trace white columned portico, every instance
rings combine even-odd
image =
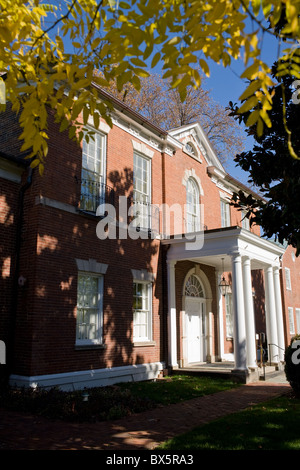
[[[216,288],[218,287],[220,270],[223,269],[222,261],[225,257],[225,272],[232,271],[232,290],[234,335],[234,358],[235,364],[234,371],[247,375],[248,369],[256,365],[256,346],[251,279],[251,270],[265,270],[265,292],[267,331],[267,339],[269,344],[276,344],[272,354],[279,362],[279,348],[283,342],[283,324],[280,292],[277,266],[280,267],[280,257],[284,252],[284,248],[252,233],[240,227],[228,227],[205,232],[203,246],[187,245],[190,243],[189,239],[176,237],[161,241],[165,245],[169,245],[167,256],[168,268],[168,351],[169,367],[178,368],[178,347],[182,338],[177,335],[175,275],[175,262],[188,261],[214,267],[218,279]],[[213,310],[218,303],[218,311],[211,311],[210,320],[215,322],[218,314],[218,342],[215,337],[211,337],[209,343],[213,346],[212,351],[208,350],[208,355],[219,356],[222,361],[227,355],[225,340],[226,336],[223,300],[218,289],[208,297],[216,298],[211,305]],[[214,322],[214,329],[208,331],[209,335],[215,331],[216,324]],[[211,308],[207,306],[206,313],[208,314]],[[218,343],[219,350],[214,350]]]
[[[255,323],[252,292],[251,267],[251,263],[249,257],[244,257],[242,260],[243,282],[244,292],[245,318],[246,332],[247,354],[247,366],[250,368],[257,368],[256,353]]]
[[[175,269],[176,261],[172,260],[167,262],[168,276],[168,349],[169,347],[168,354],[169,365],[173,368],[178,368],[177,355],[177,345],[176,306],[176,296],[175,273]]]
[[[279,363],[278,351],[277,318],[276,312],[275,293],[274,285],[273,268],[271,264],[265,268],[265,288],[266,300],[267,327],[267,331],[269,350],[268,349],[269,357],[269,361],[272,363]]]
[[[245,316],[244,301],[244,295],[242,271],[242,261],[240,253],[232,253],[232,293],[233,299],[234,321],[234,345],[235,367],[236,370],[247,370],[246,345]]]
[[[285,347],[284,336],[283,319],[282,304],[281,289],[280,282],[279,267],[275,265],[274,270],[274,287],[275,295],[276,313],[277,325],[278,347],[279,361],[282,362],[284,361],[284,351]]]

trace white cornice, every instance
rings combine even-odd
[[[145,144],[160,152],[164,152],[170,156],[173,156],[175,149],[174,141],[169,143],[166,136],[158,136],[143,126],[126,115],[118,111],[114,111],[111,116],[113,124],[138,139]]]

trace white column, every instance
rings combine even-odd
[[[274,283],[275,299],[276,307],[277,329],[278,338],[279,354],[279,359],[282,363],[284,360],[284,351],[285,347],[284,334],[283,319],[282,304],[281,289],[280,282],[279,267],[275,265],[274,272]]]
[[[176,296],[175,273],[175,267],[176,261],[168,261],[167,265],[168,271],[168,352],[169,366],[176,368],[178,367],[177,358],[177,341],[176,302]]]
[[[204,305],[206,320],[207,318],[207,332],[206,336],[207,340],[207,346],[206,350],[207,354],[206,358],[207,362],[215,362],[215,355],[213,355],[213,348],[212,335],[213,329],[212,322],[212,307],[211,309],[212,304],[212,300],[211,299],[207,299]]]
[[[218,327],[219,349],[219,359],[223,360],[224,356],[224,332],[223,305],[223,297],[221,292],[219,286],[221,279],[222,273],[217,271],[216,275],[217,285],[217,289],[218,311]]]
[[[233,298],[234,320],[234,347],[235,365],[235,369],[240,370],[247,370],[246,347],[245,316],[242,273],[242,268],[241,257],[239,253],[232,254],[232,294]]]
[[[265,268],[265,275],[266,279],[265,288],[267,311],[268,338],[268,352],[269,356],[268,360],[272,363],[279,363],[278,351],[277,344],[278,346],[277,323],[276,313],[275,294],[274,288],[273,269],[271,265]]]
[[[242,264],[243,272],[244,301],[245,309],[246,340],[247,346],[247,366],[253,368],[257,367],[256,356],[256,349],[255,326],[255,321],[253,303],[252,289],[251,270],[250,258],[243,258]]]

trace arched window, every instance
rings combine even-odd
[[[204,297],[204,291],[201,283],[197,276],[193,274],[191,274],[188,279],[185,285],[185,294],[186,296],[195,297]]]
[[[186,188],[187,196],[187,232],[194,232],[200,230],[200,204],[199,189],[197,184],[193,178],[189,178],[187,182]]]
[[[187,142],[185,145],[186,150],[193,155],[196,155],[195,147],[194,146],[191,142]]]

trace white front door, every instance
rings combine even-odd
[[[185,306],[186,318],[187,346],[187,357],[188,363],[199,362],[203,362],[206,360],[205,327],[205,321],[204,306],[205,304],[203,300],[198,298],[186,298]]]

